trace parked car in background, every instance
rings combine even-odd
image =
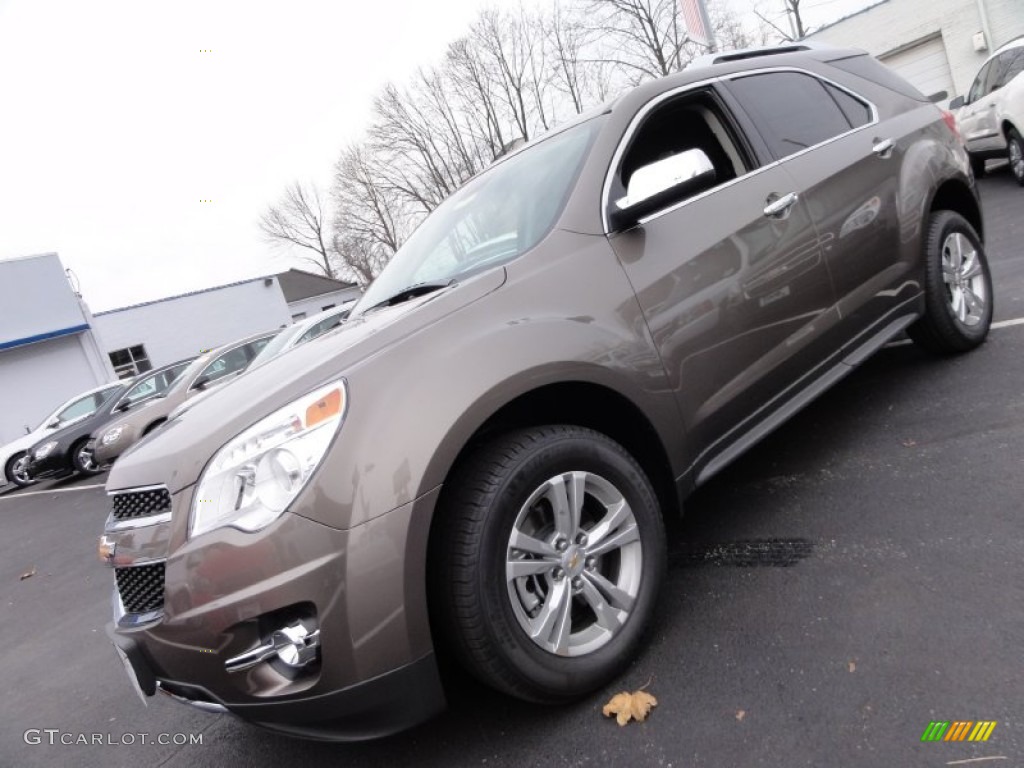
[[[279,331],[271,331],[250,336],[211,350],[193,360],[171,386],[123,418],[113,419],[95,431],[90,449],[99,467],[110,464],[128,448],[163,423],[174,409],[190,397],[223,385],[243,371]]]
[[[1024,186],[1024,86],[1024,36],[999,47],[983,64],[965,97],[961,96],[951,101],[950,108],[956,110],[958,125],[970,156],[975,175],[984,174],[986,161],[993,158],[1006,158],[1018,183]]]
[[[123,382],[116,382],[99,386],[79,394],[65,402],[39,423],[37,427],[21,437],[0,447],[0,467],[4,468],[0,481],[0,486],[10,483],[23,487],[33,482],[27,472],[28,450],[48,436],[77,420],[84,419],[90,415],[111,395],[122,387]]]
[[[445,699],[435,649],[440,647],[488,686],[528,701],[555,703],[576,699],[607,685],[630,663],[655,612],[666,565],[665,517],[677,515],[684,497],[903,331],[927,350],[950,356],[984,343],[993,309],[980,203],[953,117],[863,51],[798,45],[712,55],[699,66],[643,85],[496,161],[439,205],[404,244],[338,330],[266,363],[192,408],[119,460],[106,482],[112,505],[98,553],[112,570],[115,600],[111,636],[137,688],[151,696],[158,690],[209,711],[225,711],[285,734],[362,740],[404,729],[440,711]]]
[[[291,349],[320,336],[340,326],[347,316],[356,301],[352,300],[338,307],[331,308],[300,321],[279,332],[255,357],[243,373],[248,373]],[[208,390],[184,401],[171,411],[167,418],[168,421],[174,420],[181,414],[193,407],[197,403],[202,401],[216,390]]]
[[[110,420],[112,415],[120,416],[130,410],[141,406],[167,389],[185,369],[190,361],[184,360],[140,375],[131,380],[125,381],[92,413],[49,435],[29,450],[26,471],[32,480],[69,475],[73,473],[93,474],[99,471],[89,445],[91,433]]]
[[[348,316],[355,301],[353,300],[342,305],[328,309],[304,319],[283,330],[268,343],[254,359],[247,370],[250,371],[263,365],[270,360],[339,326]]]

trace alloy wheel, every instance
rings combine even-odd
[[[507,546],[506,563],[507,593],[518,624],[537,646],[558,656],[580,656],[597,650],[614,638],[629,617],[639,592],[643,567],[643,550],[636,518],[623,494],[608,480],[591,472],[575,471],[553,476],[532,492],[516,517]]]
[[[92,452],[86,444],[78,449],[77,462],[79,468],[84,471],[91,472],[96,469],[96,462]]]
[[[29,456],[26,454],[16,460],[12,467],[12,475],[16,483],[23,485],[27,485],[31,483],[31,478],[28,472]]]
[[[1024,183],[1024,148],[1022,148],[1021,142],[1015,137],[1011,137],[1008,146],[1008,157],[1010,166],[1013,173],[1018,182]]]
[[[969,327],[977,325],[984,317],[988,299],[982,264],[977,250],[963,233],[955,231],[946,236],[942,249],[942,272],[948,300],[954,316],[963,324]]]

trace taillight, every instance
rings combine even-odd
[[[942,110],[942,117],[945,123],[956,137],[958,141],[962,142],[962,138],[958,129],[956,119],[953,113],[946,110]]]

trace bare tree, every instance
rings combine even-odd
[[[314,266],[329,278],[335,276],[330,256],[330,238],[325,231],[325,221],[321,194],[314,184],[302,184],[295,182],[287,188],[280,202],[269,207],[259,220],[259,226],[266,240],[277,245],[296,246],[316,254],[299,256],[302,260]]]
[[[314,250],[325,274],[338,274],[364,285],[373,280],[423,218],[465,182],[518,142],[535,137],[567,117],[603,102],[628,85],[679,70],[704,48],[687,35],[675,0],[565,0],[547,13],[491,9],[481,13],[466,35],[450,44],[443,61],[436,67],[417,70],[404,85],[388,84],[376,98],[367,138],[345,149],[336,164],[330,199],[332,236],[326,235],[323,212],[317,192],[293,184],[283,201],[266,213],[260,224],[268,238]],[[723,48],[744,47],[751,43],[743,27],[725,5],[717,0],[711,6],[711,23]]]
[[[802,17],[801,6],[802,0],[782,0],[790,29],[786,30],[781,27],[760,7],[755,8],[754,13],[761,23],[771,29],[777,35],[777,39],[788,42],[802,39],[812,30],[805,25]]]
[[[405,239],[414,217],[410,215],[408,203],[403,201],[389,182],[378,155],[365,144],[356,144],[345,149],[336,164],[332,192],[334,203],[334,229],[337,233],[331,243],[344,273],[363,286],[372,281]]]
[[[677,0],[589,0],[588,7],[592,30],[598,33],[604,44],[598,53],[601,59],[615,64],[630,73],[629,80],[634,83],[651,78],[661,77],[682,69],[690,58],[685,49],[689,38],[679,12]]]

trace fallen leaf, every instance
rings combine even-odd
[[[746,713],[745,710],[741,709],[737,711],[735,716],[738,721],[742,721],[745,717]]]
[[[646,719],[652,707],[657,706],[657,699],[652,695],[642,690],[637,690],[632,693],[621,692],[612,697],[603,708],[603,714],[607,717],[615,715],[619,726],[625,726],[631,718],[641,723]]]
[[[20,575],[20,580],[25,580],[32,577],[36,574],[36,570],[34,567],[29,571],[24,573]]]
[[[855,672],[856,668],[856,663],[852,660],[848,662],[848,668],[850,673],[851,673]]]

